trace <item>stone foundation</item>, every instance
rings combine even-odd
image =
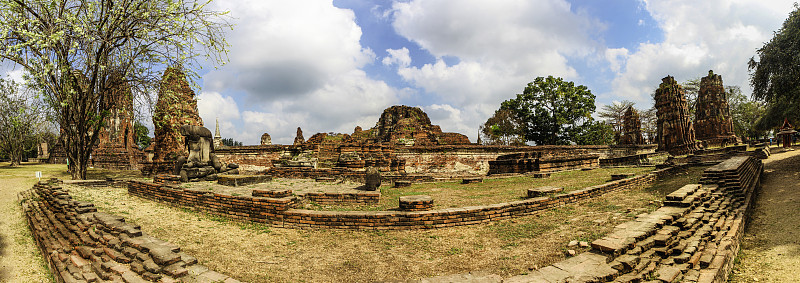
[[[98,212],[92,203],[74,201],[67,191],[56,185],[43,181],[37,184],[30,190],[20,193],[21,204],[28,221],[31,232],[57,282],[97,282],[101,280],[111,280],[115,282],[145,282],[149,281],[172,282],[182,281],[187,282],[240,282],[225,275],[213,271],[198,263],[197,259],[185,253],[176,245],[152,237],[142,232],[139,226],[127,223],[123,217]]]
[[[292,208],[298,205],[299,198],[291,196],[276,198],[241,196],[234,196],[172,186],[134,181],[128,181],[128,192],[137,196],[162,202],[173,205],[190,208],[239,220],[266,223],[276,227],[354,229],[381,230],[427,229],[470,225],[534,214],[547,209],[592,198],[613,191],[637,188],[652,184],[658,176],[675,172],[680,167],[669,167],[644,175],[603,184],[552,196],[535,198],[489,205],[419,211],[321,211]],[[527,192],[521,191],[521,196]],[[364,192],[365,197],[370,192]]]
[[[639,282],[656,279],[660,282],[726,282],[737,254],[753,199],[763,168],[761,162],[749,156],[737,156],[705,170],[701,181],[702,185],[697,184],[685,186],[668,195],[664,206],[651,213],[639,215],[636,220],[618,225],[615,230],[608,235],[591,243],[592,250],[524,275],[507,278],[502,282]]]
[[[541,153],[520,153],[501,156],[494,161],[489,161],[490,168],[488,174],[526,173],[529,172],[552,172],[590,168],[597,168],[600,166],[598,156],[594,154],[581,154],[558,156],[547,156]]]

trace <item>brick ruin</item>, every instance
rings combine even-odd
[[[358,131],[360,128],[355,129],[359,133],[354,132],[353,137],[365,137],[379,143],[389,143],[394,145],[409,146],[455,145],[470,144],[469,140],[466,136],[456,133],[443,133],[438,125],[432,125],[430,120],[426,113],[417,107],[402,106],[393,106],[384,110],[375,127],[365,131]]]
[[[150,160],[143,162],[142,171],[143,175],[150,175],[158,173],[172,172],[175,162],[179,156],[183,156],[188,154],[184,139],[180,132],[180,127],[184,125],[203,126],[203,122],[198,113],[197,104],[194,91],[191,89],[184,73],[178,67],[169,67],[164,71],[161,82],[157,101],[153,116],[154,130],[154,137],[150,147],[144,151],[149,155],[148,149],[152,147],[152,157],[146,158]]]
[[[667,195],[662,207],[650,213],[638,215],[635,220],[618,225],[611,233],[591,243],[592,250],[522,275],[507,278],[504,282],[640,282],[656,279],[648,282],[725,282],[732,269],[743,236],[748,214],[752,207],[755,192],[758,188],[763,167],[759,160],[748,156],[737,156],[704,170],[700,184],[687,185]]]
[[[182,251],[179,246],[153,237],[143,232],[139,226],[126,222],[124,217],[98,212],[92,203],[73,200],[68,191],[59,184],[57,180],[39,182],[31,189],[20,193],[21,204],[33,237],[53,275],[56,282],[111,282],[212,282],[240,282],[230,277],[212,270],[198,263],[196,258]]]
[[[103,102],[102,109],[110,111],[104,121],[104,126],[99,133],[98,141],[91,157],[91,164],[95,167],[124,170],[134,170],[139,169],[139,164],[143,156],[134,140],[135,132],[133,126],[133,96],[129,85],[121,75],[120,73],[112,73],[109,77],[107,84],[111,86],[110,93],[106,94],[106,98]]]
[[[631,106],[627,109],[623,115],[623,127],[622,134],[620,138],[619,144],[628,145],[639,145],[644,144],[643,136],[641,130],[641,120],[638,111]]]
[[[687,104],[683,88],[677,82],[672,76],[666,76],[662,81],[655,93],[655,107],[657,110],[657,135],[658,147],[657,151],[666,151],[673,155],[682,155],[691,153],[701,148],[700,142],[695,139],[695,134],[693,126],[689,118]]]
[[[166,161],[174,162],[178,156],[186,155],[187,151],[184,145],[184,141],[179,131],[180,127],[183,125],[203,126],[203,122],[198,113],[197,104],[194,91],[190,87],[185,75],[179,67],[171,67],[166,69],[163,75],[158,95],[158,98],[153,117],[154,129],[154,142],[153,162]]]
[[[261,137],[260,142],[261,145],[270,145],[272,144],[271,137],[268,133],[263,133]]]
[[[597,154],[557,154],[536,152],[530,153],[519,153],[499,156],[495,161],[489,161],[489,174],[525,173],[532,172],[549,172],[579,169],[600,168],[599,157]]]
[[[701,78],[700,88],[697,99],[697,105],[695,111],[695,115],[694,126],[697,139],[709,145],[716,146],[724,146],[738,143],[739,141],[734,132],[727,99],[726,94],[721,75],[715,74],[710,69],[708,76]]]

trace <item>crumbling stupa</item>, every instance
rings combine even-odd
[[[110,91],[106,94],[101,106],[102,109],[108,111],[108,114],[104,120],[104,127],[100,130],[97,143],[91,158],[92,166],[102,168],[125,170],[133,170],[138,169],[142,154],[134,140],[135,131],[133,125],[133,99],[131,90],[129,85],[120,72],[113,72],[108,78],[107,85],[110,86]]]
[[[708,145],[717,146],[723,146],[738,143],[738,139],[735,134],[733,128],[732,120],[730,116],[729,107],[721,75],[715,74],[710,69],[708,76],[701,78],[700,88],[698,93],[694,124],[697,139],[703,141]]]
[[[432,125],[428,115],[419,108],[400,105],[402,106],[393,106],[384,110],[375,127],[369,130],[369,136],[377,142],[382,143],[387,142],[391,144],[402,145],[415,145],[420,146],[470,144],[469,139],[464,135],[457,133],[448,133],[442,132],[441,128],[437,125]],[[354,131],[354,136],[362,134],[367,131],[356,133]]]
[[[187,155],[188,151],[185,147],[184,137],[179,132],[180,126],[187,125],[203,126],[202,120],[198,114],[197,103],[194,92],[190,87],[184,73],[179,68],[171,67],[166,69],[163,75],[159,91],[158,99],[153,117],[154,129],[155,136],[153,142],[155,143],[153,157],[153,161],[174,161],[179,156]]]
[[[623,115],[623,127],[622,134],[620,140],[620,144],[627,145],[637,145],[644,144],[643,136],[641,130],[641,122],[640,117],[638,111],[631,106],[626,111]]]
[[[693,126],[689,119],[687,104],[684,91],[672,76],[664,77],[655,95],[655,106],[657,110],[657,135],[658,146],[657,151],[666,151],[673,155],[679,155],[688,154],[700,149],[700,142],[696,140]]]

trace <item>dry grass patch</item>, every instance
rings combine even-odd
[[[5,162],[0,167],[0,282],[53,282],[54,280],[33,239],[17,198],[19,192],[30,189],[38,180],[34,177],[36,171],[42,172],[43,180],[53,177],[70,180],[70,176],[64,164],[52,164],[24,163],[20,166],[11,167]],[[104,179],[107,177],[122,178],[138,177],[138,171],[123,171],[96,169],[89,169],[87,178]]]
[[[409,195],[430,195],[434,200],[434,209],[450,208],[500,203],[520,200],[527,197],[527,189],[545,186],[553,186],[564,187],[566,192],[609,182],[612,174],[628,174],[643,175],[652,171],[654,167],[624,167],[620,168],[601,168],[585,171],[569,171],[550,174],[551,178],[535,178],[528,176],[523,176],[506,178],[484,179],[482,183],[462,184],[458,181],[414,184],[410,187],[404,188],[394,188],[388,185],[381,186],[381,199],[378,205],[359,208],[369,210],[387,210],[399,207],[399,197]],[[349,209],[354,207],[347,207],[325,206],[320,209]]]
[[[611,231],[615,225],[631,220],[637,215],[657,208],[661,196],[648,189],[639,189],[610,193],[594,199],[544,211],[536,215],[479,225],[430,230],[387,231],[305,230],[278,228],[257,224],[233,222],[221,217],[206,215],[131,196],[123,189],[70,187],[75,198],[94,202],[99,209],[125,216],[130,221],[141,225],[144,231],[154,236],[177,244],[211,268],[241,280],[256,282],[370,282],[382,280],[419,278],[481,270],[505,276],[522,274],[564,259],[567,243],[572,240],[592,241]]]

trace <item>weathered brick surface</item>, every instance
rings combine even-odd
[[[700,149],[700,142],[695,139],[695,133],[694,128],[690,120],[685,95],[683,89],[671,75],[664,78],[656,91],[655,98],[655,107],[657,110],[657,124],[658,130],[657,135],[658,151],[666,151],[673,155],[682,155],[690,153]]]
[[[715,74],[710,70],[708,76],[701,78],[700,87],[698,94],[694,120],[697,139],[702,141],[706,144],[712,146],[735,144],[739,141],[734,132],[725,89],[723,84],[721,75]]]
[[[542,210],[595,197],[613,191],[644,187],[654,182],[658,176],[672,172],[673,168],[665,168],[649,174],[615,181],[548,197],[541,197],[490,205],[420,211],[318,211],[292,208],[298,203],[297,197],[291,196],[276,198],[228,195],[178,187],[134,181],[128,181],[128,190],[130,194],[179,206],[186,207],[239,220],[265,223],[280,227],[355,229],[425,229],[469,225],[533,214]],[[356,194],[306,193],[305,198],[320,203],[352,202],[359,203],[376,203],[380,197],[380,192],[361,192]]]
[[[489,174],[525,173],[530,172],[551,172],[589,168],[599,168],[599,157],[595,154],[567,154],[557,155],[535,152],[533,153],[519,153],[500,156],[495,161],[489,161]]]
[[[149,282],[153,281],[172,282],[199,282],[205,274],[216,273],[197,263],[196,259],[180,251],[178,246],[152,237],[142,232],[139,226],[127,223],[123,217],[97,212],[92,203],[74,201],[69,194],[56,183],[41,181],[29,190],[20,193],[21,203],[32,234],[57,282],[97,282],[101,279],[117,282]],[[223,275],[219,278],[227,282],[239,282],[232,278]],[[205,271],[189,275],[187,268]]]
[[[763,168],[759,160],[749,156],[736,156],[705,170],[700,184],[690,184],[676,190],[667,196],[664,206],[651,213],[638,215],[636,219],[616,226],[614,231],[591,243],[592,250],[547,267],[536,270],[527,275],[508,278],[504,282],[572,282],[640,282],[654,278],[661,282],[725,282],[732,268],[734,259],[738,251],[746,220]]]

